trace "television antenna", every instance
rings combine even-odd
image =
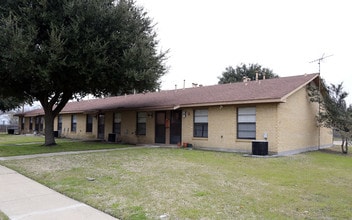
[[[332,55],[325,56],[325,53],[323,53],[323,55],[319,58],[309,62],[309,63],[313,63],[317,62],[319,67],[319,73],[318,71],[319,77],[318,90],[321,91],[321,77],[320,79],[321,71],[320,67],[321,61],[322,61],[329,57],[334,56]],[[318,128],[318,149],[320,149],[321,140],[320,139],[320,125]],[[320,104],[321,100],[320,102],[320,97],[319,95],[318,110],[320,116],[321,109],[319,108],[321,108]]]
[[[319,76],[321,71],[321,70],[320,66],[321,62],[322,61],[329,57],[334,56],[332,55],[325,56],[325,53],[323,53],[322,57],[319,58],[309,62],[309,63],[313,63],[317,62],[319,67]]]

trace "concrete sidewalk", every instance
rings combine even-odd
[[[3,166],[0,166],[0,210],[6,214],[11,219],[38,220],[51,219],[80,220],[78,219],[91,220],[97,219],[102,220],[111,220],[115,218],[89,206],[80,202],[76,201],[61,194],[26,177],[14,171]]]

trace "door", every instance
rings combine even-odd
[[[98,117],[98,139],[104,139],[105,137],[105,115],[103,114],[99,114]]]
[[[181,143],[181,133],[182,123],[181,125],[182,119],[182,111],[171,111],[170,128],[170,144],[176,144]]]
[[[155,143],[165,143],[166,139],[166,129],[165,125],[166,121],[166,112],[156,112],[155,123]]]

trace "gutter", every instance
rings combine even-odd
[[[257,104],[276,103],[285,103],[286,101],[286,99],[276,98],[278,99],[271,99],[259,100],[243,101],[225,102],[207,103],[196,103],[190,104],[178,105],[178,108],[199,107],[214,106],[221,105],[225,106],[226,105],[236,105],[253,104]]]

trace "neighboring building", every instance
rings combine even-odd
[[[0,133],[7,132],[10,130],[12,130],[18,132],[18,118],[13,116],[15,113],[11,111],[7,112],[3,112],[5,113],[0,112]]]
[[[268,140],[270,154],[292,154],[332,146],[332,130],[318,127],[315,117],[318,111],[318,104],[310,102],[307,91],[307,86],[319,83],[319,74],[308,74],[298,76],[286,77],[229,84],[189,88],[105,98],[68,103],[55,120],[55,129],[61,137],[85,139],[101,139],[136,144],[173,144],[190,143],[196,148],[224,151],[243,152],[251,152],[252,140]],[[31,133],[35,130],[39,132],[43,132],[43,110],[35,110],[19,115],[23,120],[22,133]]]

